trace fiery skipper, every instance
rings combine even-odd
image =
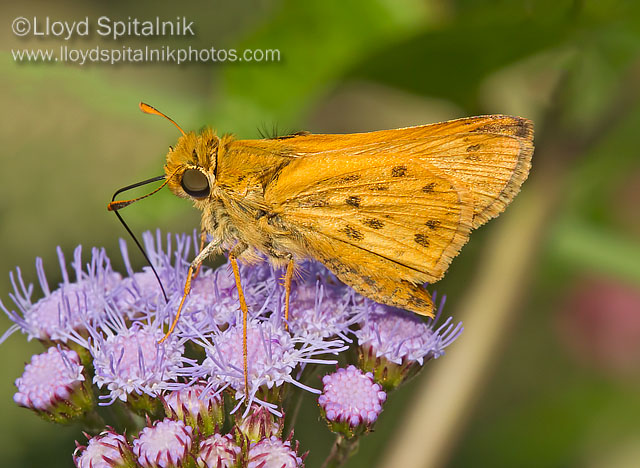
[[[167,336],[176,324],[193,277],[204,259],[214,254],[228,250],[246,323],[247,311],[237,266],[237,259],[251,261],[265,255],[275,266],[287,266],[285,278],[285,318],[289,312],[289,296],[295,261],[310,257],[320,261],[340,279],[359,293],[375,301],[429,316],[433,316],[431,296],[421,284],[438,282],[468,239],[471,231],[501,213],[516,195],[529,172],[533,150],[533,126],[529,120],[518,117],[493,115],[466,118],[435,124],[358,134],[332,135],[301,133],[276,138],[256,140],[237,140],[228,135],[219,137],[210,129],[186,133],[170,119],[152,107],[141,103],[143,112],[164,116],[177,126],[182,135],[166,156],[165,175],[151,180],[164,180],[175,195],[191,200],[202,213],[203,248],[191,264],[182,302]],[[136,200],[110,202],[109,209],[115,211]],[[213,239],[205,247],[204,240],[208,234]],[[245,390],[247,387],[245,351]]]

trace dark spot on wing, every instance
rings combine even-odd
[[[533,129],[532,131],[532,126],[530,122],[529,122],[524,119],[518,119],[517,126],[515,133],[516,136],[523,138],[528,138],[531,136]]]
[[[306,197],[299,200],[298,206],[303,208],[316,207],[323,207],[328,206],[328,201],[324,197],[317,195]]]
[[[363,224],[371,228],[376,230],[380,229],[384,227],[384,222],[378,219],[374,218],[368,218],[364,220],[363,219]]]
[[[467,147],[466,150],[468,152],[473,152],[477,151],[481,148],[481,144],[475,144]]]
[[[353,275],[355,272],[354,268],[341,262],[341,261],[334,259],[324,258],[323,263],[333,272],[337,275],[340,276],[340,275],[345,276]]]
[[[341,230],[349,239],[357,241],[361,241],[364,237],[364,235],[359,231],[352,226],[348,225],[346,227]]]
[[[366,285],[367,284],[370,287],[374,287],[378,284],[377,283],[374,279],[370,277],[365,275],[366,276],[362,276],[362,279]]]
[[[486,133],[490,133],[506,135],[510,135],[522,138],[529,138],[532,132],[531,123],[524,119],[518,118],[512,118],[512,120],[507,120],[510,118],[505,118],[506,121],[501,123],[489,123],[476,128],[473,132]]]
[[[424,299],[414,295],[410,295],[409,299],[412,304],[420,308],[425,308],[429,306],[429,303]]]
[[[402,177],[406,176],[407,172],[407,167],[403,165],[399,165],[392,168],[391,175],[393,177]]]
[[[441,222],[438,220],[430,220],[425,223],[425,224],[429,229],[434,230],[438,228],[440,226]]]
[[[431,193],[433,192],[436,185],[436,183],[432,182],[422,187],[422,192],[427,193]]]
[[[488,124],[482,125],[471,131],[481,133],[510,134],[508,126],[497,123],[490,123]]]
[[[362,177],[358,174],[352,174],[345,176],[340,179],[339,180],[340,183],[348,183],[356,181],[360,179]]]
[[[347,198],[346,197],[345,203],[350,206],[357,207],[355,208],[360,207],[361,199],[360,197],[356,196],[351,196]]]
[[[414,241],[418,244],[425,248],[429,246],[429,242],[428,238],[425,234],[417,233],[414,237]]]
[[[373,191],[387,191],[389,190],[389,186],[388,185],[384,185],[378,184],[376,185],[372,185],[368,188]]]

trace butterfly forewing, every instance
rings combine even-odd
[[[444,175],[465,185],[471,195],[474,213],[473,228],[477,227],[501,213],[515,196],[528,175],[533,148],[533,127],[529,120],[517,117],[492,115],[462,119],[428,125],[358,134],[336,135],[313,134],[293,137],[285,140],[263,140],[261,144],[298,157],[320,156],[331,157],[336,155],[345,156],[381,157],[387,154],[403,154],[408,159],[419,159],[440,170]]]

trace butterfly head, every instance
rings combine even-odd
[[[170,190],[179,197],[197,200],[204,200],[209,198],[215,182],[217,152],[220,139],[208,127],[199,134],[192,132],[187,133],[180,137],[176,146],[169,149],[166,160],[165,173]]]

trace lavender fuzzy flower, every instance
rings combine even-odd
[[[289,325],[293,333],[320,339],[338,337],[347,342],[352,342],[347,336],[353,331],[349,328],[363,318],[364,308],[355,305],[356,297],[353,290],[339,281],[323,266],[316,262],[305,262],[300,266],[306,274],[306,280],[295,285],[291,294]]]
[[[270,390],[280,386],[286,382],[312,392],[320,392],[299,382],[294,378],[293,370],[309,363],[328,364],[335,364],[336,360],[320,359],[315,356],[331,353],[336,354],[346,349],[341,340],[325,341],[302,336],[293,336],[285,330],[280,317],[273,315],[269,320],[261,321],[255,319],[249,320],[247,328],[249,391],[249,401],[245,402],[245,395],[243,367],[243,331],[241,317],[237,317],[236,324],[223,331],[212,334],[209,338],[201,337],[195,341],[205,349],[207,358],[202,363],[183,370],[182,374],[191,379],[208,379],[210,387],[222,390],[229,387],[234,390],[236,401],[246,403],[245,414],[254,402],[264,405],[279,414],[274,405],[257,397],[258,389]]]
[[[33,284],[25,285],[20,268],[10,274],[13,291],[9,295],[20,312],[9,311],[0,300],[0,307],[14,323],[0,339],[0,344],[17,329],[27,334],[29,340],[35,338],[46,342],[57,341],[65,342],[68,332],[82,330],[86,324],[102,315],[106,304],[121,280],[121,276],[113,271],[104,249],[92,249],[92,255],[85,271],[83,268],[82,257],[82,249],[79,245],[74,251],[74,259],[72,266],[75,272],[76,282],[71,282],[69,276],[64,255],[58,246],[57,252],[63,280],[58,289],[51,291],[45,275],[42,259],[36,258],[36,269],[41,289],[45,296],[32,303]]]
[[[87,385],[80,359],[75,351],[51,347],[46,352],[33,356],[30,363],[26,365],[24,372],[15,382],[18,392],[14,394],[14,401],[19,405],[33,410],[38,414],[46,419],[61,423],[69,422],[93,408],[93,396],[91,388]]]
[[[129,325],[113,310],[109,309],[104,318],[88,327],[89,339],[77,334],[71,334],[70,338],[81,346],[87,349],[92,357],[95,374],[93,381],[99,388],[107,387],[109,395],[101,395],[109,404],[118,399],[126,402],[129,398],[146,394],[151,397],[155,397],[163,390],[170,388],[170,383],[177,378],[179,370],[187,360],[184,356],[184,341],[174,335],[162,343],[158,343],[165,333],[158,326],[139,322]]]
[[[340,368],[334,373],[323,377],[323,392],[319,397],[318,402],[332,430],[351,437],[356,433],[370,428],[377,419],[382,410],[382,405],[386,400],[386,394],[379,384],[375,383],[371,373],[365,373],[352,365],[346,368]]]
[[[293,283],[288,321],[284,317],[283,271],[266,263],[240,266],[240,274],[249,311],[246,331],[247,367],[243,355],[243,322],[235,279],[228,263],[215,269],[204,265],[193,279],[179,321],[169,337],[164,336],[182,301],[189,263],[198,252],[199,235],[163,235],[159,231],[142,235],[152,266],[133,271],[124,241],[120,245],[127,273],[124,278],[113,272],[104,250],[93,249],[89,264],[82,264],[80,247],[74,253],[75,281],[70,280],[63,255],[59,252],[63,281],[58,289],[49,290],[40,258],[35,264],[44,298],[32,301],[34,286],[25,284],[19,269],[11,275],[16,312],[0,306],[14,323],[0,341],[18,330],[52,347],[32,360],[16,383],[15,402],[57,422],[79,420],[93,430],[105,427],[102,416],[123,435],[110,429],[77,449],[73,457],[77,467],[112,468],[228,468],[242,466],[261,468],[303,467],[304,456],[298,456],[298,443],[282,437],[285,426],[295,420],[296,406],[304,390],[319,394],[320,413],[337,436],[328,460],[342,463],[354,453],[360,436],[370,430],[379,416],[388,393],[418,371],[427,360],[439,357],[463,330],[450,319],[436,327],[444,302],[440,303],[435,320],[426,321],[410,313],[375,304],[357,294],[318,263],[302,262],[303,278]],[[323,378],[323,391],[308,386],[322,364],[337,364],[339,355],[346,366]],[[344,352],[355,339],[361,370],[350,364],[357,354]],[[115,403],[110,409],[95,411],[94,393],[104,405]],[[138,437],[129,445],[124,430]],[[143,418],[148,424],[140,431]],[[249,377],[245,388],[245,370]]]
[[[128,317],[146,320],[163,319],[168,325],[173,320],[173,316],[182,297],[188,271],[190,255],[196,254],[198,249],[197,235],[162,235],[159,229],[154,235],[147,231],[142,236],[146,250],[166,291],[171,307],[167,308],[158,283],[151,269],[147,267],[140,272],[134,272],[131,267],[126,244],[121,240],[121,249],[126,268],[129,276],[124,279],[115,299],[115,307]],[[177,330],[186,336],[194,329],[201,333],[206,333],[227,327],[235,322],[239,301],[235,281],[229,264],[218,267],[215,271],[203,265],[197,277],[193,278],[190,292],[185,301],[181,319],[177,325]],[[267,262],[254,266],[241,266],[245,297],[250,310],[258,314],[267,300],[274,292],[276,281],[270,281],[274,274]],[[166,310],[169,312],[161,315],[146,313],[157,309]]]
[[[368,311],[360,323],[360,329],[355,333],[360,347],[360,363],[363,369],[373,372],[376,380],[388,390],[395,388],[415,374],[425,361],[444,355],[444,349],[459,337],[463,330],[462,323],[454,325],[451,317],[436,328],[436,324],[442,314],[445,298],[440,301],[435,317],[426,321],[414,313],[367,301]]]

